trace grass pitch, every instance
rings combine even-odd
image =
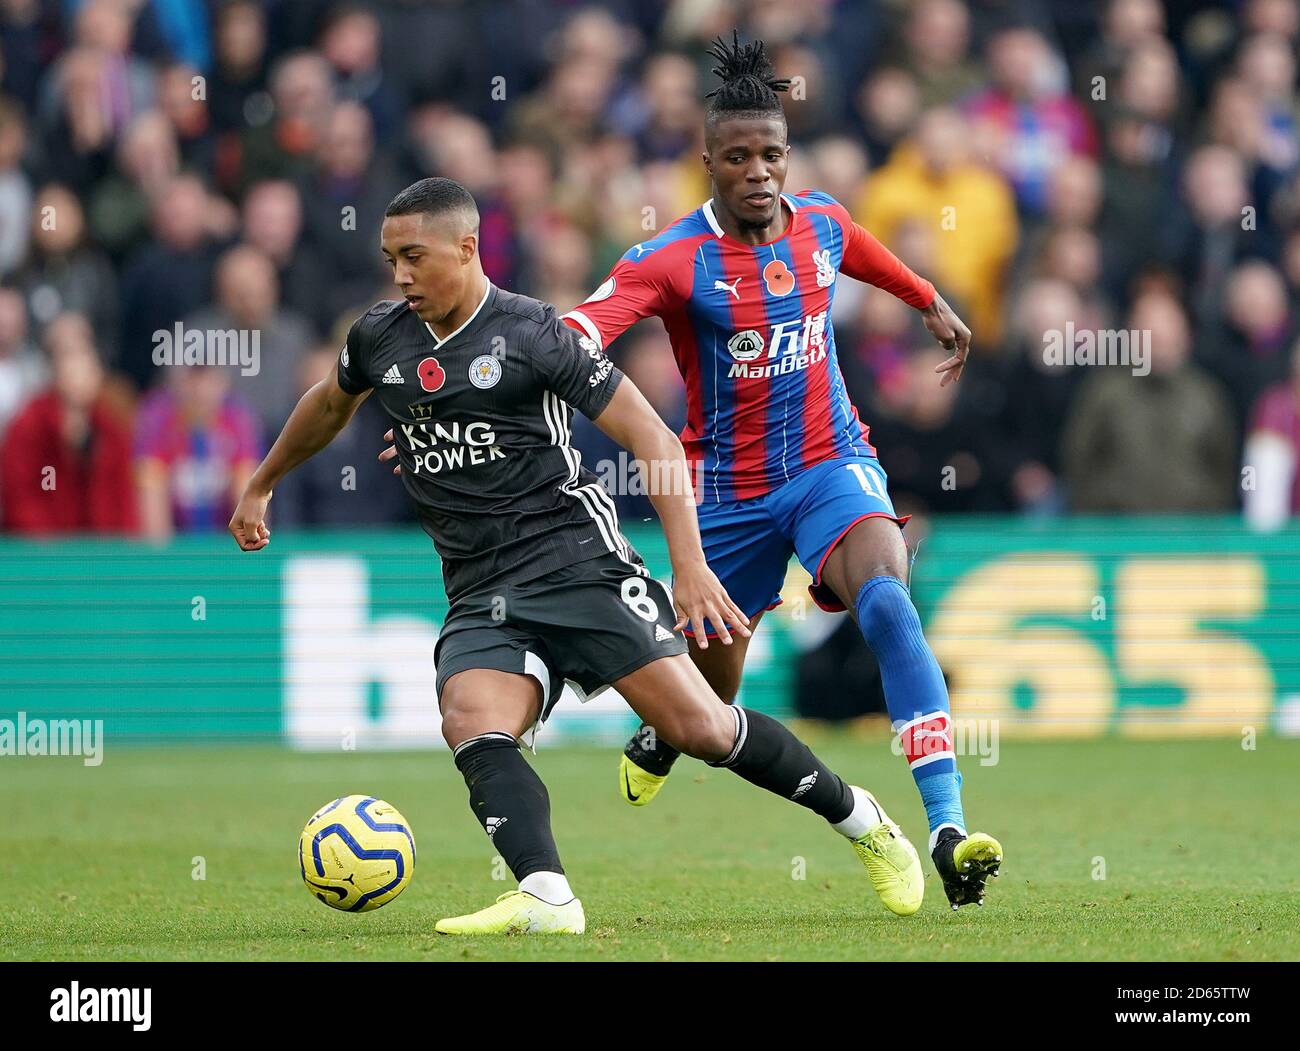
[[[616,749],[544,749],[534,761],[550,788],[558,843],[589,920],[586,937],[451,939],[433,934],[435,919],[481,907],[512,885],[467,809],[463,784],[446,753],[305,755],[276,750],[107,750],[103,766],[88,769],[76,758],[0,759],[0,883],[0,960],[240,959],[779,960],[1272,960],[1300,958],[1300,855],[1295,804],[1300,786],[1300,742],[1261,737],[1254,752],[1234,740],[1003,743],[996,767],[963,761],[968,818],[1002,840],[1008,858],[984,908],[950,912],[927,857],[926,903],[912,919],[895,918],[880,906],[849,846],[811,814],[697,762],[683,761],[653,806],[633,810],[616,796]],[[419,853],[413,882],[395,902],[369,915],[338,914],[312,899],[300,881],[295,847],[303,823],[325,801],[356,791],[377,795],[395,804],[412,824]],[[814,734],[813,746],[837,771],[875,791],[924,854],[924,815],[904,763],[880,740]],[[192,878],[201,857],[206,879]]]

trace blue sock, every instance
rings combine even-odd
[[[906,585],[893,576],[877,576],[867,581],[858,592],[855,605],[860,629],[879,664],[891,723],[900,740],[926,810],[931,834],[931,850],[939,828],[948,824],[966,832],[960,792],[961,781],[953,747],[948,693],[940,668],[923,635],[920,621]]]

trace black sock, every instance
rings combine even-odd
[[[659,738],[653,727],[644,723],[625,746],[624,754],[639,767],[649,773],[661,776],[666,776],[681,753]]]
[[[465,741],[455,749],[454,760],[468,787],[472,812],[488,833],[496,849],[518,881],[539,870],[564,874],[550,826],[549,798],[545,785],[520,752],[517,741],[507,732],[483,734]]]
[[[849,786],[813,754],[810,749],[778,721],[762,713],[732,705],[737,721],[737,738],[731,754],[724,759],[708,765],[729,768],[749,782],[808,808],[834,824],[845,820],[853,810],[854,800]]]

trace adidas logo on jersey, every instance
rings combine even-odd
[[[490,838],[494,836],[496,831],[509,819],[505,817],[488,817],[485,821],[485,829]]]
[[[673,633],[664,628],[661,624],[656,624],[654,638],[656,642],[660,642],[671,641],[674,637]]]
[[[811,774],[801,779],[795,791],[791,797],[792,800],[797,800],[811,789],[812,789],[818,779],[819,771],[814,770]]]
[[[393,364],[383,376],[382,381],[385,384],[392,384],[399,385],[405,382],[398,368],[397,364]]]

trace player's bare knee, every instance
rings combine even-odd
[[[889,559],[869,565],[863,577],[863,582],[882,576],[886,576],[895,578],[906,584],[907,580],[907,567],[904,561]]]
[[[440,708],[442,717],[441,728],[444,739],[451,748],[470,738],[499,727],[493,727],[481,704],[476,703],[472,694],[457,688],[454,676],[443,689],[440,699]]]
[[[441,728],[444,739],[449,746],[454,748],[464,741],[475,735],[472,712],[454,702],[449,704],[444,701]]]
[[[671,731],[674,741],[665,735],[664,739],[679,751],[691,757],[705,761],[716,761],[726,756],[733,746],[735,733],[735,719],[726,709],[712,704],[708,710],[703,710],[685,715],[675,721]]]

